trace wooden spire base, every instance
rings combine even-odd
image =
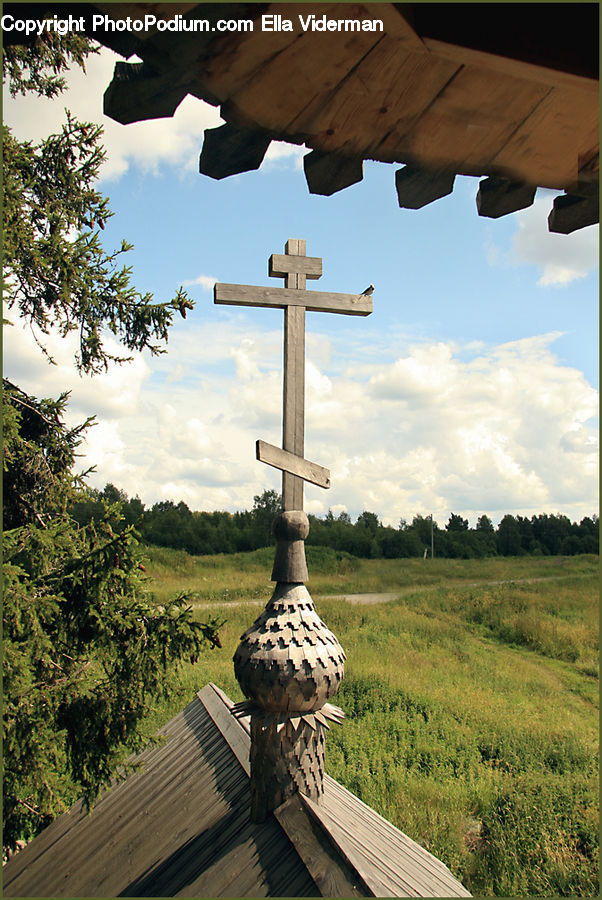
[[[308,579],[304,542],[309,532],[309,522],[305,513],[301,510],[282,512],[274,521],[273,530],[277,541],[273,568],[271,577],[272,581],[284,583],[305,583]]]
[[[251,748],[250,753],[251,775],[251,821],[257,823],[265,821],[269,814],[295,793],[301,792],[316,802],[323,796],[323,784],[325,757],[325,728],[317,722],[315,729],[301,719],[295,728],[290,718],[283,726],[274,721],[266,727],[264,714],[251,715]]]

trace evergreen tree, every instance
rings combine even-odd
[[[76,364],[84,372],[104,371],[110,362],[122,362],[129,358],[110,354],[103,339],[103,328],[107,328],[130,350],[150,349],[153,354],[163,352],[175,310],[184,317],[193,304],[181,288],[170,302],[155,303],[151,294],[139,294],[130,282],[131,268],[119,265],[120,256],[133,248],[124,240],[119,249],[106,253],[99,238],[111,213],[107,200],[94,187],[105,154],[100,142],[102,127],[78,121],[67,112],[67,120],[60,134],[52,135],[38,145],[17,140],[3,125],[3,218],[4,252],[3,296],[8,312],[15,311],[30,325],[40,347],[48,356],[43,337],[53,330],[64,336],[75,330],[80,338]],[[11,94],[24,93],[29,89],[52,96],[64,85],[54,72],[67,68],[70,58],[81,65],[93,46],[79,35],[47,33],[28,49],[11,46],[3,49],[3,69]],[[23,65],[29,65],[29,78],[23,74]]]
[[[143,738],[141,724],[153,695],[167,691],[173,665],[186,657],[195,662],[204,645],[218,645],[217,622],[196,623],[184,595],[158,608],[145,591],[134,529],[120,525],[121,496],[104,498],[84,489],[74,470],[76,449],[90,420],[71,430],[63,422],[67,394],[56,400],[36,400],[5,379],[3,386],[4,442],[4,804],[4,847],[10,849],[37,832],[79,794],[90,804],[128,751],[138,748]],[[117,360],[107,351],[103,329],[108,329],[130,350],[162,351],[175,310],[184,316],[192,304],[181,290],[170,303],[155,303],[151,295],[138,293],[130,283],[130,269],[118,267],[118,258],[130,248],[125,242],[117,252],[106,253],[98,236],[111,212],[94,185],[103,156],[99,127],[75,121],[69,114],[61,133],[35,145],[17,140],[3,127],[4,207],[4,296],[8,310],[31,325],[44,352],[44,336],[54,330],[63,336],[75,329],[79,336],[77,368],[93,374]],[[64,87],[61,74],[72,61],[82,66],[93,46],[82,36],[46,33],[29,47],[8,46],[3,50],[3,71],[12,94],[33,91],[52,98]],[[69,510],[89,511],[89,501],[101,505],[80,526]]]
[[[67,399],[37,401],[5,380],[3,396],[5,501],[3,638],[4,642],[4,845],[8,848],[38,832],[79,793],[90,803],[128,750],[137,749],[143,737],[140,726],[152,696],[168,689],[170,669],[181,658],[197,659],[204,643],[218,644],[216,621],[204,624],[193,621],[191,608],[182,595],[161,608],[153,605],[144,585],[133,528],[117,531],[119,503],[107,508],[104,517],[79,528],[69,514],[70,505],[77,499],[80,479],[73,474],[76,450],[88,422],[71,430],[61,421]]]

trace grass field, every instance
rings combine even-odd
[[[471,560],[359,560],[319,548],[308,548],[310,588],[320,615],[340,640],[348,656],[345,679],[335,701],[346,711],[345,724],[327,735],[327,769],[330,774],[446,863],[474,895],[598,896],[598,558],[593,556]],[[273,550],[227,556],[192,558],[174,551],[151,549],[147,566],[149,585],[159,602],[177,591],[189,590],[199,619],[217,615],[227,620],[220,633],[224,649],[207,652],[196,667],[185,665],[174,679],[174,694],[148,721],[151,730],[166,722],[206,681],[214,681],[235,700],[243,698],[233,675],[232,656],[240,636],[261,609],[232,601],[268,601],[272,586],[269,581]],[[377,591],[399,593],[397,601],[367,606],[352,605],[325,595]]]

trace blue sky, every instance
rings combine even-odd
[[[374,282],[374,313],[366,318],[308,313],[306,457],[331,469],[332,490],[306,487],[306,508],[312,512],[371,509],[389,523],[432,512],[441,526],[453,511],[474,521],[483,512],[497,521],[505,513],[564,512],[574,520],[597,511],[598,226],[568,236],[550,235],[545,224],[555,192],[539,191],[531,209],[495,221],[477,216],[475,201],[478,179],[458,177],[453,194],[419,211],[399,210],[394,187],[395,166],[365,162],[363,182],[329,198],[309,195],[302,169],[303,149],[273,143],[261,170],[217,182],[197,174],[203,129],[220,124],[218,110],[187,97],[173,118],[121,127],[102,116],[102,96],[117,56],[106,50],[88,64],[88,77],[73,73],[69,93],[56,101],[24,99],[6,102],[5,119],[18,136],[36,139],[58,128],[66,105],[81,118],[104,122],[108,155],[100,184],[115,214],[102,235],[108,249],[125,237],[136,246],[128,256],[138,289],[167,300],[182,283],[196,301],[195,310],[175,326],[165,356],[144,355],[93,380],[76,376],[69,341],[54,341],[58,365],[49,368],[18,324],[5,338],[5,372],[27,390],[48,396],[70,386],[72,421],[96,413],[99,423],[90,433],[81,465],[96,463],[95,487],[111,481],[149,505],[160,499],[185,500],[192,509],[249,509],[256,493],[279,486],[279,475],[253,458],[256,437],[280,445],[282,340],[282,312],[212,305],[212,281],[281,285],[267,276],[267,261],[291,237],[306,238],[308,255],[323,257],[323,277],[311,289],[355,293]]]

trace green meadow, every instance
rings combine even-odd
[[[320,615],[347,652],[346,676],[335,700],[347,713],[343,727],[331,729],[327,742],[327,772],[445,862],[473,894],[507,896],[598,896],[598,556],[532,557],[471,560],[360,560],[329,550],[308,547],[309,587]],[[165,722],[208,681],[214,681],[235,700],[243,698],[233,674],[232,657],[240,636],[270,597],[272,549],[228,556],[190,557],[179,551],[149,548],[146,565],[150,588],[159,602],[179,591],[187,591],[198,619],[226,619],[220,630],[222,649],[207,651],[196,666],[185,665],[175,674],[173,696],[155,710],[146,726],[152,731]],[[399,599],[372,605],[352,605],[330,595],[362,592],[394,592]]]

